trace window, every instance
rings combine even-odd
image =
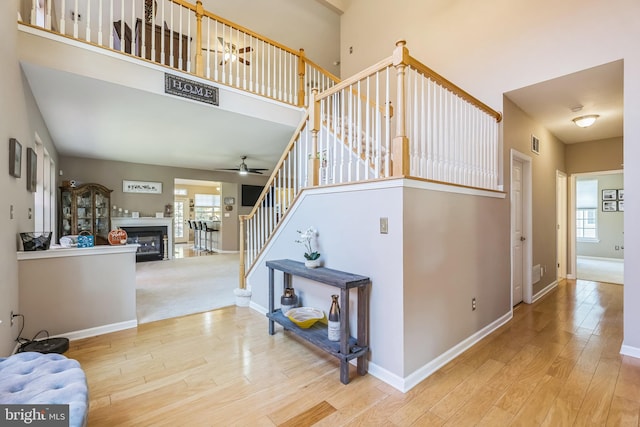
[[[34,194],[34,230],[39,232],[46,231],[51,231],[55,236],[55,209],[56,205],[55,176],[55,165],[48,152],[41,143],[36,142],[35,150],[37,155],[37,182],[36,191]]]
[[[578,242],[598,242],[597,214],[598,212],[598,180],[578,180],[576,183],[576,234]]]
[[[208,194],[195,194],[194,205],[194,212],[195,220],[207,221],[218,220],[220,219],[220,195]]]

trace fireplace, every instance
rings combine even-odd
[[[164,244],[164,238],[167,234],[167,226],[145,226],[141,227],[128,226],[122,227],[127,233],[127,244],[139,244],[136,254],[136,262],[151,261],[161,260],[165,259],[165,252],[167,249]]]

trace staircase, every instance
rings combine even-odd
[[[245,288],[245,276],[253,267],[301,192],[306,188],[394,178],[409,178],[498,191],[498,132],[501,115],[412,57],[404,41],[399,41],[388,57],[342,81],[306,58],[303,50],[295,51],[204,10],[200,1],[192,4],[182,0],[165,0],[152,3],[144,0],[86,0],[85,19],[80,21],[77,13],[71,21],[65,13],[55,15],[53,0],[33,3],[28,25],[182,71],[238,89],[307,109],[251,213],[240,217],[240,288]]]

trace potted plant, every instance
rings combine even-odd
[[[315,268],[320,266],[320,253],[312,248],[312,241],[318,233],[316,229],[312,226],[303,231],[297,230],[299,237],[295,242],[300,243],[304,245],[306,250],[304,254],[305,262],[305,266],[308,268]]]

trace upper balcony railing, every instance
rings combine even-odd
[[[181,0],[24,0],[30,9],[29,24],[79,40],[164,65],[229,86],[297,106],[307,106],[313,87],[322,91],[334,85],[339,79],[307,58],[303,49],[296,51],[205,10],[199,0],[194,4]]]

